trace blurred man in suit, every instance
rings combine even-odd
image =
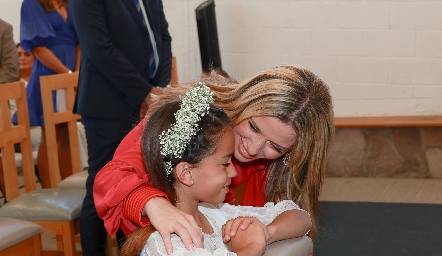
[[[12,25],[0,19],[0,84],[5,83],[14,82],[19,80],[19,68],[18,55],[14,40],[13,39],[13,29]]]

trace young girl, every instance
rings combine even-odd
[[[228,117],[223,110],[210,106],[213,101],[213,94],[208,87],[203,84],[199,84],[184,95],[181,103],[176,101],[163,105],[149,117],[142,136],[142,150],[146,168],[152,183],[155,187],[165,192],[170,201],[179,209],[193,217],[204,235],[204,248],[195,249],[192,255],[251,255],[263,255],[269,236],[277,240],[301,236],[309,231],[311,224],[308,213],[302,210],[291,200],[280,201],[275,206],[272,202],[263,207],[256,207],[233,206],[229,204],[222,204],[231,184],[231,178],[235,177],[237,173],[231,161],[231,157],[234,153],[234,138],[232,126]],[[141,255],[167,255],[160,232],[154,232],[149,236],[151,229],[147,227],[140,229],[130,236],[123,248],[121,254],[126,255],[138,254],[148,237],[147,243],[142,250]],[[227,225],[242,225],[250,222],[245,230],[240,230],[236,236],[229,242],[228,246],[233,253],[229,251],[222,238],[222,226],[230,219],[236,219]],[[188,251],[179,237],[172,235],[173,255],[188,255]],[[278,234],[273,234],[273,227],[272,222],[275,218],[279,221],[285,221],[290,224],[284,230],[278,229]],[[298,225],[297,233],[292,227]]]

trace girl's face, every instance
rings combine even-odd
[[[262,158],[269,159],[275,159],[279,157],[289,150],[294,144],[296,140],[296,134],[293,128],[289,125],[283,123],[275,117],[265,116],[247,118],[234,127],[235,145],[235,151],[234,155],[236,159],[242,162],[250,162],[250,161]]]
[[[20,70],[25,69],[32,69],[33,64],[34,60],[34,55],[30,52],[26,52],[20,45],[17,49],[18,53],[20,68]]]
[[[225,130],[224,134],[220,137],[216,143],[217,147],[214,153],[202,160],[196,168],[196,171],[192,172],[194,180],[194,186],[195,191],[198,191],[197,198],[201,201],[213,204],[217,204],[223,202],[231,184],[231,178],[235,177],[237,173],[231,161],[231,158],[234,152],[234,138],[233,131],[230,127]]]

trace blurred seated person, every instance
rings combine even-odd
[[[33,53],[25,51],[20,45],[18,42],[16,45],[18,55],[19,65],[19,81],[24,82],[26,88],[29,81],[31,75],[35,57]],[[33,151],[37,151],[40,143],[41,135],[41,129],[37,126],[32,126],[30,130],[32,147]],[[14,101],[10,101],[11,116],[16,112],[16,106]],[[19,144],[15,144],[15,152],[20,152]]]
[[[34,61],[34,55],[32,52],[28,52],[23,49],[20,45],[20,43],[17,44],[17,49],[19,61],[20,75],[20,81],[26,82],[25,83],[25,87],[29,81],[31,74]]]

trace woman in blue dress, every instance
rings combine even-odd
[[[78,70],[79,66],[79,58],[80,54],[77,36],[72,23],[68,16],[68,0],[24,0],[21,9],[20,39],[21,45],[25,50],[34,53],[35,59],[30,79],[26,89],[28,104],[30,123],[31,126],[42,126],[44,131],[44,123],[40,87],[40,76],[64,73],[68,73]],[[46,174],[47,165],[46,148],[44,136],[43,131],[37,159],[40,176],[43,187],[47,187]],[[61,135],[66,133],[66,131],[57,131],[57,138],[61,140],[68,139]],[[16,116],[12,121],[16,123]],[[54,103],[56,96],[54,91]],[[63,142],[59,144],[69,145]]]

